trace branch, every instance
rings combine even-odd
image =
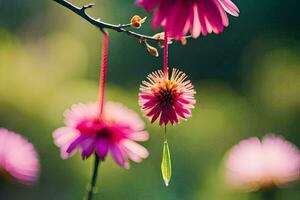
[[[78,7],[69,2],[65,0],[52,0],[65,7],[72,11],[76,14],[80,16],[91,24],[97,27],[101,30],[106,29],[104,28],[113,30],[117,32],[122,32],[135,37],[139,39],[140,40],[145,40],[143,39],[160,42],[164,40],[162,39],[157,39],[152,36],[149,36],[141,34],[125,29],[125,27],[129,27],[131,25],[129,24],[121,24],[117,25],[111,24],[104,22],[99,19],[96,19],[90,16],[86,13],[86,9],[92,8],[95,5],[93,4],[88,4],[81,7]]]

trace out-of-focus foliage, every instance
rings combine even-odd
[[[213,35],[195,40],[189,40],[186,46],[175,44],[170,47],[170,64],[178,67],[189,74],[197,91],[197,104],[192,118],[178,126],[168,128],[170,150],[172,155],[172,180],[168,189],[164,185],[160,171],[161,153],[163,142],[163,130],[147,122],[147,127],[152,137],[146,144],[151,156],[140,165],[133,164],[129,171],[120,168],[109,159],[101,165],[99,183],[98,199],[159,200],[202,200],[257,200],[257,194],[239,194],[227,188],[222,176],[223,172],[222,159],[227,150],[240,140],[254,135],[261,136],[268,132],[280,134],[299,146],[300,142],[300,65],[299,36],[297,1],[267,1],[235,0],[241,11],[241,17],[231,19],[231,24],[222,35]],[[0,181],[0,199],[63,199],[81,199],[90,176],[92,165],[91,161],[82,161],[78,155],[66,161],[60,159],[58,150],[52,142],[52,131],[63,124],[63,111],[73,103],[97,100],[101,33],[74,14],[51,1],[16,1],[0,0],[0,49],[0,127],[4,127],[23,134],[35,145],[40,154],[42,171],[39,183],[31,189]],[[147,53],[137,40],[122,34],[111,32],[108,77],[108,99],[121,102],[140,113],[137,102],[138,86],[148,73],[161,66],[162,58],[155,58]],[[105,1],[95,0],[96,6],[87,12],[113,23],[127,23],[135,13],[144,16],[145,12],[133,6],[133,1]],[[296,184],[289,188],[278,190],[276,200],[298,200],[300,193],[300,185]],[[139,31],[154,34],[147,21]],[[89,2],[72,0],[78,5]]]

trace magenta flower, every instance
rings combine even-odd
[[[226,12],[234,16],[239,16],[239,10],[234,3],[230,0],[136,0],[136,3],[140,6],[144,7],[148,12],[155,10],[155,11],[152,21],[152,27],[157,29],[160,25],[164,26],[166,32],[168,32],[169,36],[178,39],[190,32],[193,37],[196,38],[202,33],[204,36],[208,34],[213,32],[217,34],[221,33],[229,24],[228,16],[227,16]]]
[[[163,71],[159,70],[151,73],[147,76],[148,81],[143,81],[140,87],[139,100],[140,107],[148,118],[151,118],[151,123],[154,123],[159,117],[159,126],[166,125],[169,123],[174,124],[179,124],[179,118],[186,119],[192,115],[191,109],[194,108],[194,104],[196,103],[194,96],[196,93],[192,84],[190,80],[187,80],[186,74],[176,69],[173,69],[170,79],[164,75]]]
[[[83,158],[87,158],[95,152],[104,161],[109,151],[116,162],[116,163],[125,168],[129,168],[128,158],[136,162],[140,162],[148,156],[148,151],[142,146],[134,141],[146,141],[148,138],[148,133],[142,129],[144,129],[144,123],[135,112],[130,110],[119,103],[107,102],[104,107],[104,111],[101,120],[99,120],[99,106],[97,103],[81,104],[75,104],[65,112],[65,121],[66,127],[57,129],[53,134],[55,143],[60,149],[62,158],[68,158],[77,149],[80,151]]]
[[[227,168],[226,177],[231,186],[235,188],[250,191],[254,191],[260,188],[269,187],[274,185],[279,186],[285,185],[299,179],[300,161],[300,153],[296,146],[280,137],[273,135],[267,135],[261,141],[255,137],[242,141],[230,150],[226,163]]]
[[[20,135],[6,129],[0,127],[0,171],[3,171],[20,183],[27,185],[31,185],[35,183],[38,177],[40,168],[38,156],[36,151],[31,143],[30,143],[24,138]]]

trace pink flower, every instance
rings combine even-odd
[[[267,135],[261,141],[255,137],[242,141],[230,150],[226,163],[227,168],[226,177],[231,186],[243,190],[254,191],[258,189],[275,185],[278,187],[299,179],[300,161],[300,153],[296,146],[280,137],[272,135]]]
[[[234,3],[230,0],[136,0],[136,3],[140,6],[144,7],[148,12],[155,10],[155,12],[152,20],[152,24],[153,28],[158,28],[161,24],[171,37],[178,39],[190,32],[193,37],[196,38],[202,33],[204,36],[208,34],[213,32],[217,34],[221,33],[229,24],[228,16],[227,16],[226,12],[234,16],[239,16],[239,10]]]
[[[80,150],[82,157],[87,159],[94,151],[103,161],[109,152],[110,152],[115,161],[122,167],[129,168],[128,158],[136,162],[140,162],[148,156],[148,151],[142,146],[134,141],[146,141],[148,138],[148,133],[142,129],[144,129],[144,123],[135,112],[130,110],[119,103],[107,102],[104,107],[104,111],[101,120],[99,120],[99,105],[95,103],[81,104],[75,104],[65,112],[65,121],[66,127],[58,128],[53,134],[55,143],[60,149],[62,158],[68,158],[76,149]]]
[[[26,185],[31,185],[35,183],[38,177],[40,167],[37,153],[32,144],[30,143],[24,138],[20,135],[3,128],[0,128],[0,171],[4,171],[19,182]]]
[[[163,72],[160,70],[151,73],[147,76],[148,81],[143,81],[140,87],[139,99],[139,103],[141,108],[144,112],[147,117],[151,118],[151,123],[154,123],[159,117],[159,126],[166,125],[169,123],[174,124],[179,124],[179,118],[186,119],[192,115],[191,109],[194,108],[194,104],[196,103],[194,96],[196,93],[192,84],[187,78],[186,74],[176,69],[172,70],[171,78],[165,77]]]

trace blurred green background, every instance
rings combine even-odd
[[[150,150],[150,157],[140,164],[133,164],[130,170],[121,169],[109,158],[101,167],[98,181],[99,191],[95,199],[156,200],[258,200],[258,194],[242,194],[231,191],[225,185],[222,174],[222,159],[227,150],[235,143],[250,136],[261,136],[270,132],[280,134],[300,147],[300,55],[299,2],[294,0],[266,0],[262,1],[244,0],[234,0],[242,12],[239,18],[230,17],[230,26],[220,35],[211,35],[188,41],[186,46],[176,43],[170,46],[170,65],[185,71],[193,82],[197,91],[197,104],[191,119],[175,127],[169,128],[169,140],[173,163],[173,177],[170,185],[167,189],[163,184],[160,172],[160,164],[162,148],[162,131],[156,124],[152,127],[147,121],[147,128],[152,138],[144,144]],[[26,188],[12,183],[0,184],[0,199],[45,200],[66,200],[81,199],[91,174],[92,160],[84,161],[77,155],[65,161],[61,160],[58,148],[53,144],[52,133],[54,129],[63,125],[63,111],[73,103],[97,100],[101,36],[98,30],[79,17],[52,1],[16,0],[0,0],[0,126],[20,133],[29,139],[36,147],[40,155],[41,163],[41,175],[38,184],[32,188]],[[153,57],[140,45],[136,39],[120,33],[110,32],[110,48],[108,78],[108,99],[121,102],[140,113],[137,102],[137,95],[140,82],[152,71],[162,67],[162,57]],[[147,15],[143,10],[134,6],[133,0],[94,0],[96,6],[88,11],[91,15],[112,23],[127,23],[134,14]],[[298,200],[300,195],[300,184],[296,183],[289,188],[278,190],[276,194],[276,200]],[[150,27],[150,19],[139,31],[150,35],[155,33]],[[71,0],[78,6],[91,1]]]

